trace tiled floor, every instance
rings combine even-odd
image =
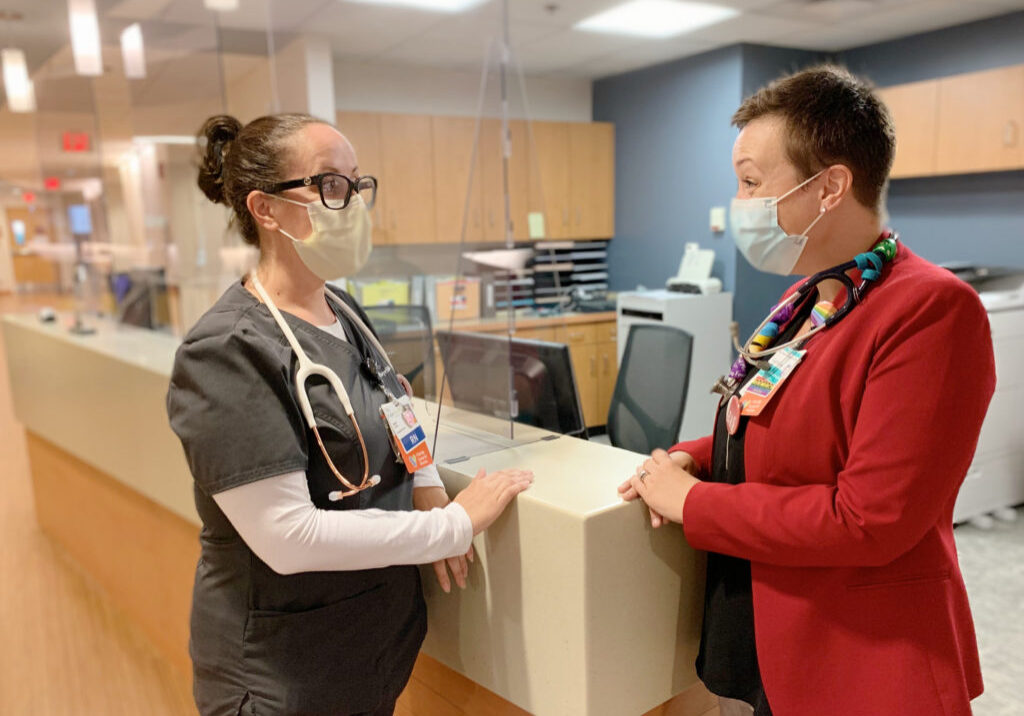
[[[975,716],[1021,716],[1024,712],[1024,510],[1018,509],[1016,522],[996,522],[990,530],[982,530],[970,525],[963,525],[955,529],[955,536],[978,634],[985,693],[973,702]]]

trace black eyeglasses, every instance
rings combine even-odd
[[[376,178],[369,176],[362,176],[355,180],[338,173],[323,173],[299,179],[282,182],[271,186],[265,189],[265,193],[274,194],[289,189],[317,185],[322,203],[329,209],[338,210],[346,208],[354,194],[359,194],[368,208],[372,208],[374,204],[378,185]]]

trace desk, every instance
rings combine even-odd
[[[474,545],[479,556],[465,591],[444,595],[429,571],[423,576],[430,620],[424,655],[403,698],[406,711],[421,716],[445,713],[531,713],[554,716],[643,714],[681,693],[687,705],[672,707],[672,714],[702,714],[710,705],[697,684],[693,666],[699,633],[703,570],[700,555],[688,548],[679,529],[651,530],[642,505],[620,503],[614,488],[642,457],[623,450],[533,430],[533,442],[515,444],[470,425],[457,425],[442,418],[438,454],[440,472],[450,493],[460,490],[479,469],[524,466],[535,470],[536,482]],[[177,339],[98,321],[96,335],[75,337],[58,324],[40,324],[33,316],[7,316],[2,321],[16,416],[26,428],[39,523],[110,595],[180,670],[191,671],[186,649],[192,577],[198,553],[198,522],[192,502],[192,481],[178,441],[167,425],[164,400]],[[458,692],[462,706],[431,707],[429,699]]]

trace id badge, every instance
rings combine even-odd
[[[391,437],[393,449],[405,464],[407,471],[411,473],[428,466],[433,462],[425,433],[414,413],[411,400],[408,396],[402,396],[383,405],[380,410]]]
[[[807,351],[788,347],[772,355],[768,368],[760,370],[744,388],[739,397],[741,406],[741,413],[745,416],[757,416],[777,393],[781,386],[799,364]]]

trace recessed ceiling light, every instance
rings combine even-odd
[[[439,12],[455,13],[464,11],[482,3],[485,0],[346,0],[353,3],[396,6]]]
[[[140,25],[135,23],[121,31],[121,44],[123,60],[124,73],[127,78],[139,79],[146,77],[146,69],[144,47],[144,43]]]
[[[92,76],[102,75],[103,70],[101,49],[97,15],[94,0],[68,0],[70,29],[74,61],[76,72],[81,75]]]
[[[8,103],[8,108],[13,112],[34,112],[36,108],[34,85],[28,74],[25,55],[22,50],[13,48],[5,48],[0,53],[2,60],[2,72]]]
[[[738,15],[738,10],[711,4],[673,0],[631,0],[585,19],[574,25],[576,29],[594,32],[658,38],[667,38],[696,30]]]

